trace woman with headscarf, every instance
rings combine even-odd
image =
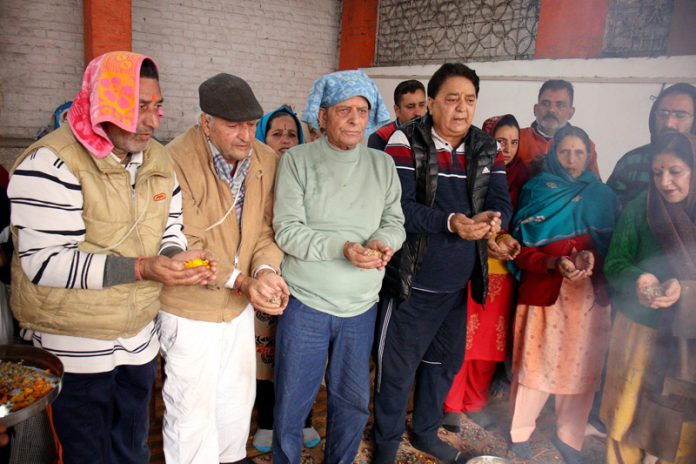
[[[255,314],[255,331],[257,360],[256,365],[257,384],[255,406],[257,413],[257,429],[253,437],[252,444],[256,449],[262,452],[271,452],[272,444],[275,397],[273,380],[274,376],[273,369],[275,357],[275,345],[277,321],[277,317],[258,311]],[[289,149],[304,142],[301,124],[295,112],[286,104],[264,115],[258,122],[256,132],[256,138],[273,148],[280,157]],[[312,448],[318,445],[321,437],[312,425],[312,414],[311,409],[305,421],[303,432],[303,442],[305,447]]]
[[[512,451],[520,458],[531,459],[529,439],[535,428],[535,421],[551,393],[555,395],[557,431],[551,440],[568,463],[579,463],[586,424],[595,392],[599,389],[602,366],[607,347],[610,324],[610,310],[599,265],[607,251],[618,205],[615,195],[595,174],[587,169],[591,143],[587,134],[579,127],[567,126],[556,132],[541,173],[526,183],[521,192],[518,210],[513,221],[512,234],[522,245],[522,250],[514,263],[521,273],[514,333],[512,398],[514,409],[511,427]]]
[[[507,269],[505,261],[513,259],[519,251],[519,244],[508,233],[500,233],[491,245],[499,250],[489,250],[488,266],[489,278],[489,288],[485,308],[474,301],[470,293],[467,305],[467,332],[465,358],[461,368],[455,377],[449,393],[444,403],[443,428],[453,432],[459,432],[461,412],[485,429],[493,425],[493,419],[483,411],[488,399],[488,390],[498,363],[505,360],[509,336],[508,331],[510,314],[514,303],[514,278]],[[483,124],[482,129],[498,142],[505,166],[512,205],[516,206],[520,190],[527,177],[526,167],[516,155],[519,142],[519,124],[513,115],[508,114],[487,119]]]
[[[280,107],[264,115],[258,122],[256,132],[256,138],[270,146],[280,155],[284,154],[289,148],[304,143],[303,133],[300,121],[296,113],[287,104]]]
[[[625,207],[612,240],[605,266],[606,276],[614,291],[613,298],[619,310],[613,327],[601,413],[608,430],[607,463],[636,463],[651,462],[687,464],[696,462],[696,281],[696,177],[693,172],[696,161],[696,137],[689,134],[669,133],[659,137],[653,145],[651,164],[652,181],[647,192],[643,192]]]

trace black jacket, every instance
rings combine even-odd
[[[437,151],[431,136],[432,121],[428,115],[399,128],[404,132],[410,143],[414,159],[416,182],[416,201],[429,207],[433,206],[437,190],[438,174],[439,169]],[[476,214],[484,210],[490,175],[481,175],[486,167],[491,172],[498,153],[496,143],[492,138],[472,125],[464,140],[465,144],[466,169],[469,195],[472,212]],[[404,301],[410,294],[412,285],[428,246],[428,236],[423,234],[409,234],[401,249],[388,264],[383,287],[383,291]],[[471,280],[473,299],[480,304],[485,303],[488,287],[487,240],[476,241],[477,258]]]

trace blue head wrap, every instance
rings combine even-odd
[[[319,109],[329,107],[356,96],[362,96],[368,101],[370,108],[368,123],[366,130],[368,134],[390,121],[390,117],[376,84],[363,71],[357,70],[341,71],[324,75],[315,81],[309,95],[301,120],[316,128],[319,128],[318,117]]]
[[[304,144],[304,139],[301,124],[296,113],[289,107],[283,104],[281,107],[264,115],[258,122],[255,135],[258,140],[264,143],[266,142],[266,136],[268,129],[268,124],[272,116],[278,113],[287,113],[292,117],[296,124],[299,144]]]

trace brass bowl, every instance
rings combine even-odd
[[[8,427],[15,425],[41,412],[56,399],[61,389],[64,370],[63,365],[59,358],[52,354],[42,349],[31,346],[21,345],[0,345],[0,361],[19,362],[21,361],[24,366],[33,367],[43,370],[48,369],[52,375],[56,377],[56,383],[53,390],[30,405],[17,411],[10,411],[4,405],[0,405],[0,422]]]

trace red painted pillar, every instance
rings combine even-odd
[[[600,56],[602,50],[609,0],[541,0],[540,12],[537,33],[535,58],[591,58]]]
[[[369,67],[373,65],[375,54],[378,8],[378,0],[343,0],[339,58],[339,70],[353,69],[361,67]]]
[[[85,65],[90,62],[93,58],[106,52],[119,50],[132,51],[132,25],[131,0],[83,0],[84,30],[84,53]]]

